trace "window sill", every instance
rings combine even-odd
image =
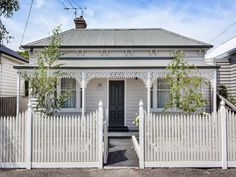
[[[68,108],[69,109],[65,108],[63,108],[59,110],[58,113],[63,113],[70,112],[71,113],[76,112],[80,113],[83,111],[81,109],[77,109],[71,108],[72,109]]]
[[[184,111],[179,111],[172,109],[173,110],[169,110],[165,112],[164,112],[164,108],[158,108],[154,109],[151,109],[151,112],[153,113],[179,113]]]

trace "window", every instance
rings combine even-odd
[[[72,78],[62,78],[61,81],[61,94],[65,93],[66,91],[70,91],[70,96],[66,102],[64,103],[63,108],[75,108],[77,107],[76,102],[77,97],[76,90],[76,80]]]
[[[150,92],[151,98],[151,108],[153,111],[157,111],[161,109],[163,109],[169,98],[170,91],[169,90],[169,86],[167,81],[161,78],[159,78],[154,82],[152,87],[151,88],[151,94]]]
[[[169,86],[167,81],[163,79],[157,79],[157,108],[164,108],[166,103],[168,102],[169,96],[170,92],[169,94]]]

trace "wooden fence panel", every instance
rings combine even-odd
[[[55,116],[47,117],[39,113],[34,113],[33,124],[32,156],[32,166],[40,166],[43,162],[46,166],[49,161],[53,167],[53,163],[57,165],[60,163],[63,167],[63,163],[69,162],[72,163],[77,163],[77,167],[81,164],[82,167],[86,163],[87,167],[97,167],[98,157],[98,135],[97,131],[98,127],[98,111],[89,114],[82,117],[78,115]]]
[[[17,162],[24,162],[25,160],[25,119],[27,114],[28,113],[24,112],[16,116],[1,116],[0,119],[0,168],[2,165],[2,163]]]
[[[145,113],[145,154],[144,152],[145,160],[145,166],[161,166],[165,167],[172,166],[182,166],[200,166],[219,166],[221,159],[221,122],[220,117],[213,114],[203,115],[172,115],[150,114],[149,116]],[[197,162],[203,162],[202,165]],[[188,162],[194,162],[192,164]]]
[[[16,114],[16,97],[0,97],[0,116],[15,116]]]
[[[228,110],[227,113],[227,139],[228,145],[227,143],[228,151],[228,161],[232,163],[233,162],[234,162],[234,166],[236,166],[236,126],[235,128],[236,124],[236,116],[235,112],[232,112]]]

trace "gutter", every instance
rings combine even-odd
[[[81,45],[83,46],[77,45],[61,45],[60,48],[172,48],[176,49],[183,48],[205,48],[209,49],[213,47],[213,45],[123,45],[119,46],[113,45]],[[48,45],[22,45],[21,47],[25,49],[42,48],[48,47]]]
[[[132,66],[134,67],[128,66],[113,66],[103,67],[105,66],[91,67],[75,66],[61,66],[60,69],[166,69],[167,66]],[[34,69],[39,67],[37,66],[23,66],[17,65],[19,66],[13,66],[14,69]],[[197,69],[216,69],[221,67],[219,66],[214,66],[210,65],[212,66],[196,66]],[[190,67],[190,69],[193,68],[195,67]],[[57,69],[56,67],[55,69]]]

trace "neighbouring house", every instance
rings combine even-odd
[[[63,64],[62,69],[67,74],[67,78],[59,78],[58,92],[63,92],[67,90],[72,90],[72,97],[66,102],[60,112],[62,114],[85,114],[93,111],[97,109],[99,100],[102,100],[105,108],[108,112],[110,130],[133,130],[137,129],[133,123],[135,115],[138,111],[138,102],[143,99],[145,109],[149,112],[162,113],[164,106],[168,99],[169,92],[167,83],[163,78],[167,71],[165,69],[172,59],[170,54],[175,50],[179,49],[184,51],[186,58],[191,64],[195,64],[198,69],[192,75],[202,77],[210,82],[209,86],[201,88],[209,103],[204,110],[208,112],[216,111],[216,72],[217,66],[211,61],[204,59],[205,53],[213,46],[206,43],[177,34],[160,28],[130,29],[86,29],[87,25],[82,16],[74,20],[76,28],[65,31],[60,34],[61,40],[61,51],[63,54],[58,61]],[[41,50],[48,45],[49,38],[44,38],[22,46],[25,50],[29,51],[30,55],[29,65],[19,65],[14,67],[20,73],[29,73],[33,71],[36,64],[36,59]]]
[[[17,70],[12,67],[15,65],[24,65],[28,63],[28,59],[25,58],[18,54],[14,51],[2,45],[0,47],[0,115],[15,115],[16,111],[16,106],[17,86]],[[21,91],[18,96],[23,97],[20,99],[21,103],[19,108],[19,112],[20,111],[27,109],[27,99],[24,98],[25,97],[25,93],[24,82],[21,82],[20,85]]]
[[[216,64],[217,65],[221,67],[217,70],[217,82],[218,86],[222,84],[226,86],[230,95],[233,97],[236,97],[236,37],[233,38],[220,45],[211,51],[206,55],[206,59],[214,59],[214,60]]]

